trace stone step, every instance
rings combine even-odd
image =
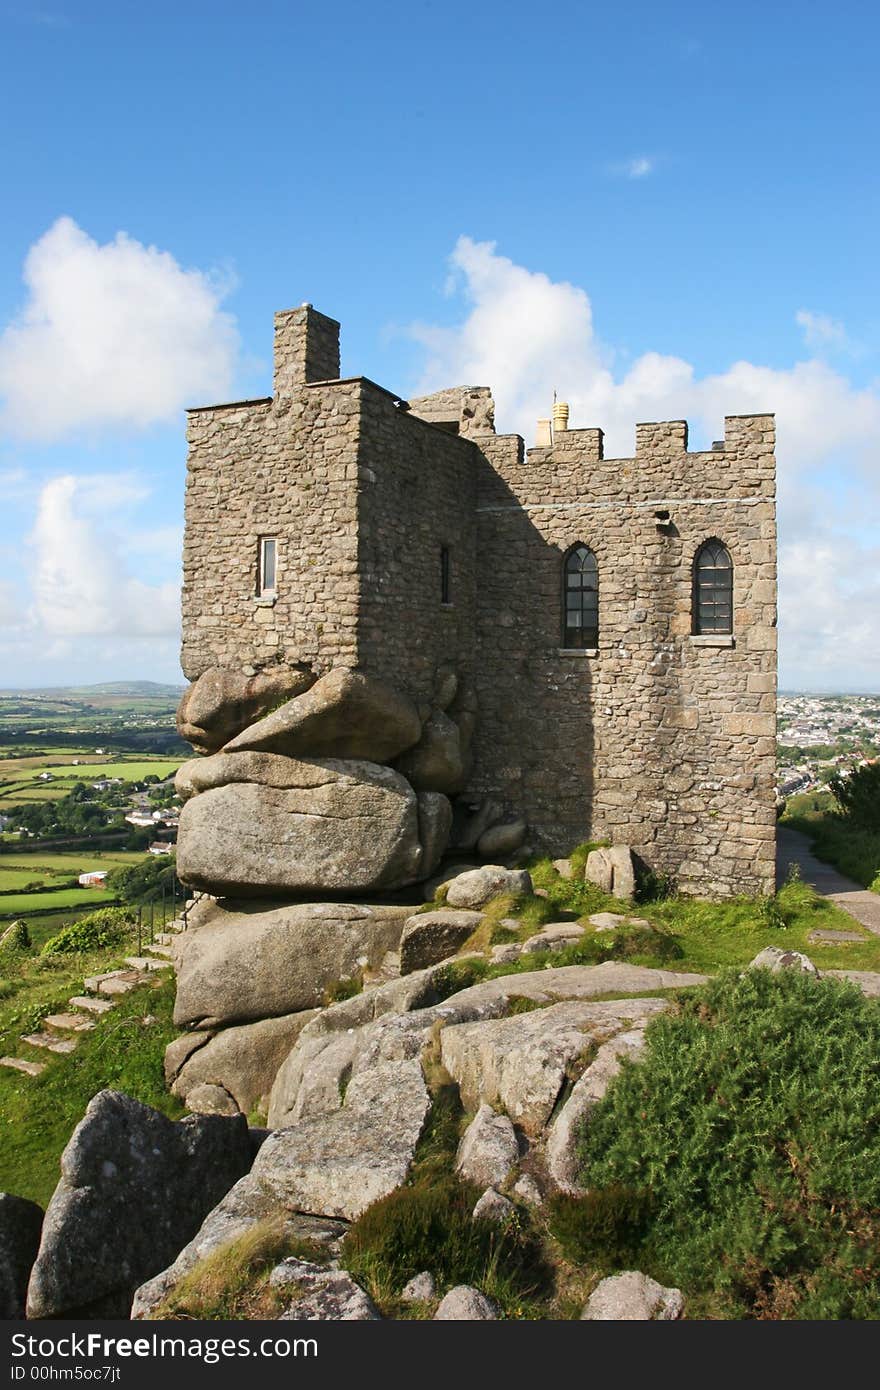
[[[22,1035],[22,1041],[30,1045],[60,1054],[67,1054],[75,1050],[78,1044],[78,1038],[62,1038],[49,1033],[35,1033],[27,1035]]]
[[[59,1013],[47,1015],[44,1020],[44,1025],[52,1028],[77,1032],[89,1031],[95,1027],[95,1021],[79,1013]]]
[[[31,1076],[36,1076],[42,1073],[46,1067],[45,1063],[38,1062],[12,1057],[5,1056],[0,1058],[0,1066],[16,1070]]]
[[[87,991],[104,996],[124,995],[147,978],[147,974],[129,968],[109,972],[86,978],[84,982],[84,987]]]
[[[155,956],[162,957],[170,962],[174,956],[174,950],[171,946],[157,943],[147,947],[145,949]]]
[[[113,1009],[115,1005],[114,1000],[99,998],[87,995],[71,996],[67,1003],[77,1009],[86,1011],[93,1014],[101,1015]]]
[[[163,959],[157,959],[151,956],[133,956],[125,958],[126,964],[136,970],[149,972],[169,968],[170,962]]]

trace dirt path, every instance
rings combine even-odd
[[[832,867],[817,859],[810,850],[808,838],[796,831],[780,825],[777,835],[777,883],[780,887],[785,882],[790,865],[798,864],[802,879],[850,915],[872,933],[880,935],[880,895],[870,891],[842,875]]]

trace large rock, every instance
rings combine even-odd
[[[798,972],[818,977],[819,972],[813,962],[804,953],[775,946],[767,946],[750,963],[748,969],[764,968],[773,973],[778,973],[783,970],[794,970]]]
[[[419,871],[420,877],[426,877],[433,874],[440,862],[449,842],[453,818],[452,806],[448,798],[440,792],[423,791],[418,793],[418,833],[422,851],[422,858]]]
[[[446,902],[450,907],[476,909],[484,906],[492,899],[501,894],[531,894],[533,881],[527,871],[506,869],[502,866],[490,864],[462,873],[448,883]]]
[[[568,1099],[548,1130],[545,1154],[548,1173],[558,1188],[569,1193],[578,1193],[583,1190],[578,1181],[578,1163],[577,1145],[581,1129],[594,1108],[604,1097],[609,1086],[619,1072],[624,1059],[636,1060],[643,1049],[645,1038],[644,1025],[620,1033],[600,1046],[593,1060],[576,1082]]]
[[[525,839],[527,828],[525,820],[519,818],[514,820],[495,825],[483,832],[477,843],[477,850],[480,855],[490,860],[494,857],[512,854],[521,847]]]
[[[293,1014],[319,1006],[329,985],[358,973],[365,966],[377,967],[388,951],[396,951],[407,909],[328,903],[272,905],[227,900],[201,903],[191,917],[194,925],[176,940],[176,958],[178,977],[174,1017],[179,1027],[210,1020],[228,1024]]]
[[[0,1319],[10,1320],[24,1318],[28,1280],[38,1251],[43,1215],[42,1208],[29,1200],[5,1193],[0,1193]]]
[[[292,1241],[308,1241],[318,1246],[331,1246],[344,1235],[346,1227],[341,1223],[300,1214],[280,1211],[277,1204],[249,1173],[239,1180],[206,1218],[196,1234],[184,1247],[171,1265],[138,1288],[134,1296],[130,1315],[132,1319],[148,1318],[166,1298],[173,1293],[187,1274],[208,1256],[267,1222]]]
[[[265,1107],[278,1070],[292,1048],[302,1030],[317,1015],[317,1009],[299,1012],[224,1029],[218,1033],[201,1033],[201,1045],[192,1049],[180,1068],[169,1077],[175,1062],[176,1052],[169,1058],[166,1050],[166,1079],[172,1082],[171,1090],[186,1102],[194,1088],[204,1084],[220,1086],[232,1097],[238,1109],[246,1114],[256,1106]],[[187,1039],[200,1035],[190,1034]]]
[[[482,919],[482,914],[475,911],[450,909],[446,908],[431,912],[416,914],[406,920],[400,942],[400,974],[405,975],[435,964],[453,955],[472,934]]]
[[[274,1268],[269,1279],[270,1287],[292,1297],[288,1309],[279,1315],[279,1320],[379,1320],[381,1316],[369,1296],[345,1271],[326,1267],[290,1257]]]
[[[418,1059],[405,1061],[381,1062],[351,1076],[341,1107],[331,1113],[304,1118],[292,1128],[275,1131],[263,1145],[254,1164],[253,1176],[284,1208],[355,1221],[367,1207],[405,1183],[431,1102]]]
[[[498,1305],[481,1292],[469,1286],[460,1285],[455,1287],[446,1294],[434,1315],[434,1320],[496,1320],[499,1316]]]
[[[306,691],[250,726],[227,744],[227,751],[260,750],[296,757],[363,759],[378,763],[388,762],[415,744],[421,736],[421,723],[416,708],[408,698],[378,679],[340,667],[331,670]]]
[[[706,982],[704,976],[679,974],[608,961],[601,966],[552,968],[484,981],[437,1002],[435,979],[445,967],[432,967],[326,1009],[306,1027],[277,1075],[270,1102],[269,1126],[276,1129],[298,1124],[301,1119],[339,1110],[346,1083],[361,1070],[382,1062],[417,1059],[437,1027],[503,1018],[520,1008],[524,999],[539,1005],[570,999],[585,1000],[611,992],[630,992],[684,987]],[[609,1033],[620,1031],[614,1002],[598,1006],[598,1017],[610,1018]],[[649,1007],[662,1006],[662,1001],[647,1001]],[[474,1111],[482,1098],[475,1092]],[[622,1006],[632,1001],[617,1001]]]
[[[486,1104],[481,1104],[475,1116],[462,1137],[456,1157],[456,1170],[464,1179],[484,1188],[496,1188],[505,1184],[511,1176],[519,1160],[519,1147],[513,1126],[507,1115],[497,1114]]]
[[[668,1008],[663,999],[631,999],[592,1002],[566,1002],[508,1018],[446,1026],[440,1035],[441,1057],[444,1067],[458,1083],[465,1106],[472,1109],[479,1104],[500,1105],[528,1136],[537,1136],[548,1122],[567,1080],[585,1069],[588,1053],[598,1043]]]
[[[182,808],[177,849],[177,872],[184,883],[219,895],[267,896],[292,892],[372,891],[415,881],[421,874],[423,855],[419,840],[418,805],[415,792],[403,778],[389,768],[366,762],[302,761],[265,754],[260,757],[219,754],[184,774],[198,791]]]
[[[452,796],[460,791],[464,783],[465,769],[458,726],[444,712],[436,711],[425,724],[418,743],[396,761],[396,767],[417,790],[441,792]]]
[[[587,858],[585,869],[585,879],[593,883],[604,892],[624,900],[632,900],[636,887],[636,873],[635,864],[631,850],[626,846],[612,846],[591,851]]]
[[[204,1218],[251,1165],[252,1149],[245,1118],[189,1117],[177,1123],[125,1095],[107,1090],[95,1095],[61,1156],[61,1179],[46,1211],[39,1253],[30,1278],[27,1303],[29,1318],[86,1317],[126,1317],[135,1288],[167,1266],[196,1232]]]
[[[639,1271],[629,1271],[603,1279],[592,1293],[582,1314],[582,1320],[675,1320],[681,1316],[684,1304],[682,1290],[663,1286]]]
[[[275,667],[249,677],[241,672],[225,668],[209,668],[184,693],[177,712],[177,727],[181,737],[192,744],[200,752],[213,753],[254,721],[259,719],[281,700],[288,700],[304,692],[314,683],[314,675],[307,668]]]

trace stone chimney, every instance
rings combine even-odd
[[[304,304],[297,308],[276,313],[274,321],[274,379],[273,392],[276,397],[290,395],[308,382],[338,379],[340,368],[339,336],[341,324],[315,310],[310,304]]]

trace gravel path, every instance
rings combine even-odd
[[[832,867],[817,859],[810,850],[808,837],[781,825],[777,833],[777,883],[780,887],[786,880],[790,865],[798,864],[802,879],[849,914],[864,927],[880,936],[880,896],[845,877]]]

